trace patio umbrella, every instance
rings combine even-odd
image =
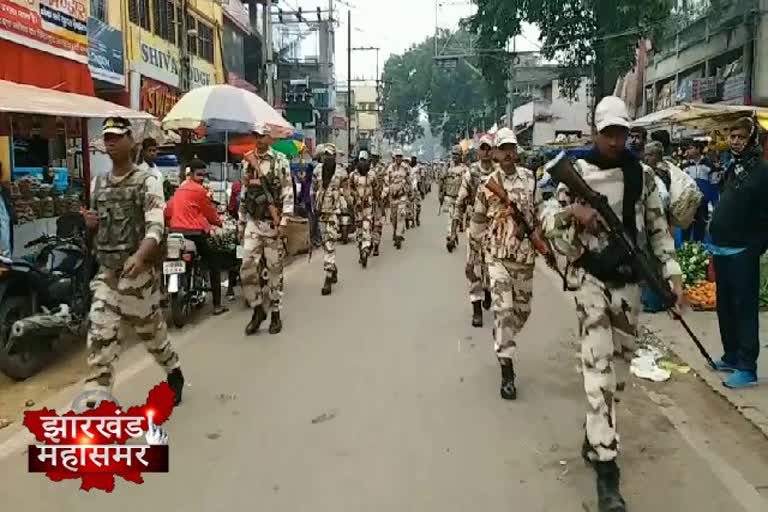
[[[273,130],[273,136],[278,137],[290,136],[293,131],[292,125],[264,100],[257,95],[246,90],[228,85],[214,85],[196,88],[185,94],[174,106],[163,120],[163,128],[170,130],[187,129],[194,130],[204,127],[207,132],[215,131],[229,133],[250,133],[255,124],[265,124]]]
[[[255,149],[256,145],[255,137],[249,135],[244,135],[233,138],[228,147],[231,153],[237,155],[243,155],[248,152]],[[285,155],[290,158],[300,155],[304,148],[303,142],[287,139],[283,139],[275,142],[271,147],[275,150]]]

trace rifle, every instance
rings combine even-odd
[[[260,170],[260,160],[253,151],[244,154],[244,158],[254,170],[254,179],[258,180],[259,184],[266,196],[268,201],[268,210],[275,228],[276,229],[280,226],[281,216],[276,206],[276,203],[274,198],[266,185]],[[248,185],[251,185],[250,179]]]
[[[677,303],[677,298],[666,280],[662,278],[645,253],[637,249],[625,230],[622,222],[610,206],[606,197],[592,189],[574,167],[570,160],[566,156],[565,152],[561,152],[557,157],[545,166],[545,170],[556,182],[565,184],[572,194],[582,199],[597,212],[602,219],[601,223],[608,234],[610,242],[623,252],[629,261],[635,273],[657,294],[661,297],[664,309],[668,309],[673,318],[681,324],[710,366],[715,369],[715,364],[709,353],[678,311],[669,309]]]
[[[503,205],[510,209],[512,218],[518,226],[522,227],[524,236],[530,239],[535,249],[544,259],[547,265],[551,268],[565,281],[565,276],[558,267],[554,253],[546,242],[527,221],[524,216],[515,203],[510,200],[506,190],[497,180],[495,174],[492,174],[483,186],[501,200]]]

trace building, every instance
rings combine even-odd
[[[257,41],[256,64],[260,68],[262,64],[261,53],[261,34],[258,25],[252,25],[252,19],[250,15],[250,6],[241,0],[230,0],[222,3],[223,14],[222,37],[223,63],[223,70],[225,75],[226,83],[257,93],[259,81],[263,77],[263,73],[257,73],[255,77],[248,74],[246,64],[249,56],[246,52],[246,45],[252,38]],[[254,82],[249,81],[250,77]]]
[[[354,96],[354,101],[353,105],[355,121],[355,125],[357,128],[357,141],[358,145],[368,147],[377,140],[379,133],[380,116],[379,97],[377,89],[375,85],[359,85],[353,86]]]
[[[357,125],[355,116],[353,116],[351,122],[347,114],[349,89],[339,89],[336,95],[336,99],[334,111],[332,115],[332,134],[331,141],[336,146],[337,150],[345,155],[350,155],[349,141],[351,137],[353,149],[357,139]],[[353,88],[352,93],[352,107],[354,110],[355,98],[355,92]]]
[[[768,11],[768,0],[721,0],[718,12],[709,12],[709,2],[695,2],[701,5],[700,14],[690,18],[656,45],[658,49],[650,52],[644,78],[644,91],[642,115],[667,108],[681,102],[768,105],[768,19],[764,13]]]

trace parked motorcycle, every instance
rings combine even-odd
[[[84,230],[68,237],[44,235],[26,244],[26,248],[41,247],[40,251],[34,263],[19,259],[0,257],[0,370],[11,378],[22,380],[34,375],[44,367],[55,352],[55,343],[65,334],[84,336],[87,331],[87,319],[91,303],[90,280],[94,269]]]
[[[211,288],[208,273],[193,241],[186,238],[183,233],[170,233],[167,238],[167,248],[166,259],[163,264],[164,283],[169,302],[171,321],[175,327],[182,328],[189,320],[193,312],[201,308],[205,304],[207,293]]]

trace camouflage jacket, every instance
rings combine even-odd
[[[294,194],[290,169],[290,165],[286,157],[270,148],[267,152],[257,155],[261,161],[260,174],[279,187],[280,192],[279,197],[274,197],[276,204],[281,211],[283,216],[281,223],[287,222],[287,217],[294,213]],[[272,236],[276,235],[276,229],[271,225],[271,221],[266,219],[255,219],[248,213],[244,199],[249,188],[262,186],[254,181],[248,182],[254,173],[247,165],[245,172],[249,179],[245,181],[241,193],[241,199],[238,214],[241,224],[254,223],[259,233],[265,236]]]
[[[484,168],[480,162],[475,162],[465,172],[463,176],[457,197],[457,207],[454,211],[454,220],[460,220],[465,211],[473,209],[476,195],[478,188],[482,181],[493,172],[498,169],[498,164],[492,162],[489,169]]]
[[[112,270],[120,270],[128,258],[136,252],[144,239],[152,239],[161,245],[165,236],[164,211],[165,203],[162,185],[158,179],[148,172],[136,166],[125,176],[101,175],[94,178],[92,184],[91,206],[100,219],[95,240],[97,259],[104,268]]]
[[[386,187],[389,193],[389,197],[392,202],[410,197],[411,189],[410,168],[404,163],[398,164],[392,163],[386,171]]]
[[[517,235],[523,227],[516,225],[510,214],[506,212],[501,200],[484,186],[480,186],[476,194],[473,212],[470,223],[470,235],[468,239],[474,252],[482,251],[494,258],[509,260],[521,264],[534,264],[535,253],[531,240],[526,236],[522,240]],[[510,200],[514,202],[525,218],[529,226],[535,227],[537,219],[537,211],[540,201],[533,172],[523,167],[518,166],[514,174],[507,174],[499,167],[482,180],[483,185],[493,176],[505,189]]]
[[[637,246],[642,249],[650,248],[651,252],[662,265],[664,278],[681,274],[681,269],[675,258],[674,242],[670,234],[654,172],[651,168],[643,164],[643,190],[636,206]],[[582,230],[578,224],[573,221],[568,211],[568,206],[574,202],[567,188],[562,184],[557,187],[556,197],[546,203],[540,213],[544,235],[551,240],[554,250],[565,257],[568,263],[572,263],[582,256],[585,250],[600,251],[608,246],[609,240],[606,232],[594,235]],[[622,168],[602,169],[583,160],[577,160],[575,167],[594,190],[606,196],[613,211],[621,218],[624,183]],[[566,278],[569,286],[573,289],[580,287],[586,274],[582,268],[568,264]]]
[[[366,175],[362,175],[358,170],[352,172],[349,177],[349,183],[350,193],[355,211],[359,212],[370,209],[374,206],[374,191],[378,184],[378,178],[374,170],[370,169]]]
[[[463,164],[456,164],[447,169],[441,178],[440,185],[440,190],[441,196],[444,195],[449,197],[456,198],[458,195],[462,179],[468,168]]]
[[[323,168],[322,164],[315,167],[313,175],[313,183],[312,188],[314,196],[314,210],[326,218],[330,216],[339,215],[348,208],[351,197],[348,186],[348,180],[349,176],[345,167],[337,163],[335,171],[329,182],[327,187],[323,187],[323,181],[322,172]]]

